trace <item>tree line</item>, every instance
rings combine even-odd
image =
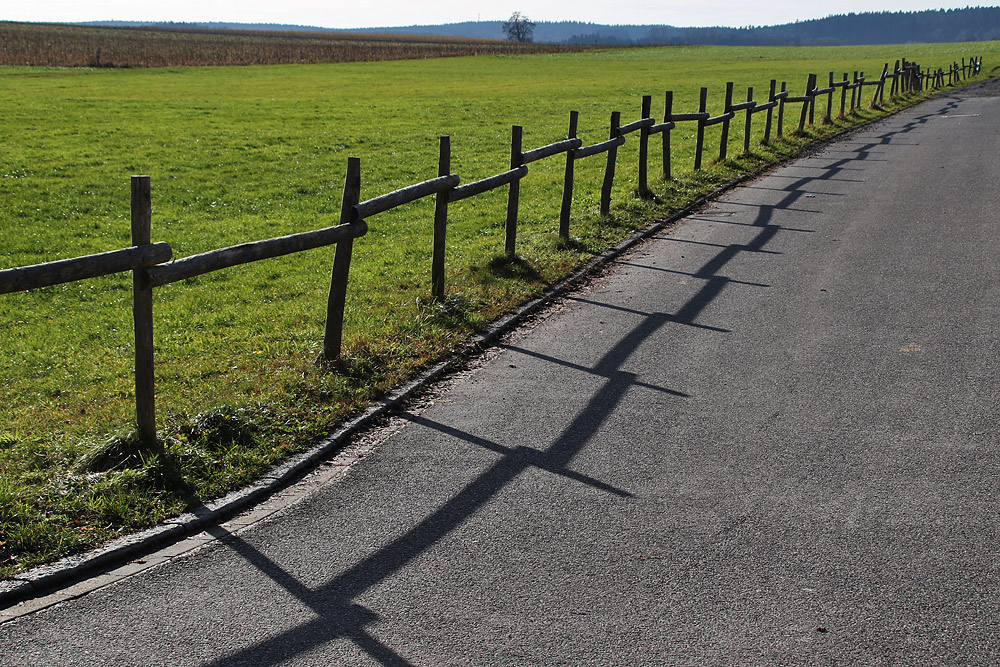
[[[588,26],[561,41],[572,44],[620,45],[649,45],[694,44],[752,46],[809,46],[953,42],[1000,40],[1000,7],[902,12],[874,12],[854,13],[773,26],[682,28],[667,26]],[[536,30],[536,39],[543,41],[541,25]]]
[[[835,15],[825,18],[771,26],[685,28],[668,25],[607,25],[575,21],[527,23],[531,26],[517,25],[513,41],[528,41],[517,36],[522,28],[530,28],[529,38],[536,43],[621,46],[685,44],[791,46],[913,43],[1000,40],[1000,7],[969,7],[960,9],[895,12],[869,12]],[[429,35],[487,39],[511,39],[510,29],[512,21],[478,21],[433,25],[377,27],[347,31],[295,25],[218,23],[158,24],[140,24],[182,29],[277,30],[294,32],[371,33],[389,33],[397,35]],[[99,25],[141,25],[136,23],[102,22]]]

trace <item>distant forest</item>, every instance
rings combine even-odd
[[[666,25],[607,25],[578,22],[537,22],[534,32],[535,42],[616,46],[685,44],[803,46],[881,44],[1000,40],[1000,7],[972,7],[960,9],[901,12],[878,12],[854,13],[773,26],[685,28]],[[503,39],[502,21],[479,21],[438,25],[382,27],[343,31],[305,26],[275,24],[91,22],[86,25],[121,26],[153,25],[160,27],[217,29],[383,33],[421,35],[456,36],[483,39]]]

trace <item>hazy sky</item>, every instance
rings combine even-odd
[[[728,26],[767,25],[849,12],[914,10],[963,7],[972,4],[966,0],[933,3],[910,0],[845,0],[829,3],[785,0],[751,3],[732,0],[545,0],[530,2],[522,0],[483,2],[476,0],[442,0],[426,3],[408,0],[172,0],[168,2],[109,0],[4,0],[0,6],[0,20],[68,22],[95,20],[127,20],[257,22],[299,24],[338,28],[371,27],[505,19],[516,9],[536,21],[578,20],[599,23],[668,24],[678,26],[724,25]]]

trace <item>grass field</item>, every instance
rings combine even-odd
[[[0,572],[3,576],[180,511],[191,501],[209,498],[248,481],[282,456],[305,446],[363,404],[464,340],[469,333],[565,274],[600,249],[718,183],[792,154],[798,145],[877,114],[868,111],[849,119],[692,175],[693,123],[674,132],[675,182],[651,181],[660,204],[635,199],[636,140],[621,149],[610,219],[596,215],[603,157],[579,162],[572,229],[576,244],[559,244],[555,235],[564,164],[561,156],[533,164],[522,186],[519,264],[502,259],[505,190],[454,204],[449,215],[447,301],[430,301],[431,199],[371,218],[369,235],[356,242],[345,325],[346,363],[335,370],[317,365],[333,249],[311,251],[203,276],[155,291],[158,426],[167,446],[165,456],[139,458],[119,449],[132,418],[131,277],[122,275],[0,297]],[[989,72],[1000,48],[995,43],[834,48],[676,47],[508,57],[494,56],[394,62],[225,68],[102,69],[0,68],[7,99],[0,116],[0,267],[17,266],[115,249],[129,245],[129,175],[149,173],[153,186],[153,241],[169,241],[177,257],[232,244],[327,226],[336,222],[347,156],[362,158],[362,199],[435,176],[438,135],[452,136],[453,171],[469,182],[507,169],[511,124],[523,124],[525,150],[564,138],[569,109],[580,111],[580,135],[587,144],[606,139],[611,110],[623,111],[622,122],[638,119],[641,95],[654,95],[654,115],[661,113],[663,91],[674,90],[674,112],[696,111],[698,87],[710,86],[710,112],[719,112],[726,80],[735,81],[738,101],[748,85],[765,92],[769,78],[787,81],[792,94],[802,94],[807,74],[863,70],[876,77],[884,64],[902,56],[936,68],[972,54],[983,55]],[[730,156],[741,152],[742,124],[740,116],[731,129]],[[717,126],[708,132],[706,158],[718,153]]]

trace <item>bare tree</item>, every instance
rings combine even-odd
[[[533,37],[533,30],[536,24],[531,22],[529,18],[516,10],[503,25],[501,29],[508,40],[520,42],[531,42]]]

